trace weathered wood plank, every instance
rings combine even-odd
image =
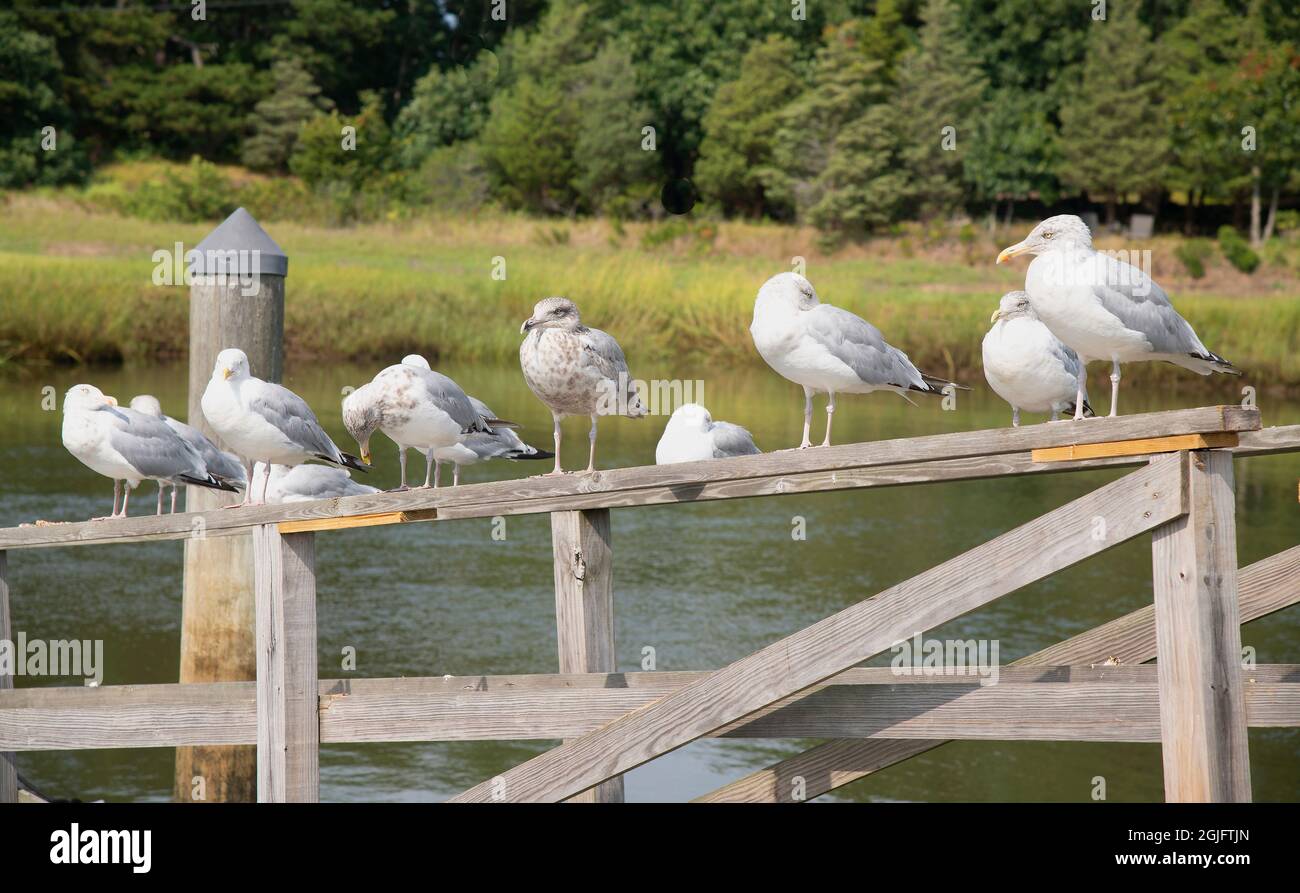
[[[13,641],[12,619],[10,611],[10,604],[8,578],[7,553],[0,549],[0,641],[5,642]],[[18,785],[14,753],[0,749],[0,804],[16,803],[18,799]],[[7,673],[0,672],[0,695],[13,688],[13,677]]]
[[[608,508],[587,511],[555,512],[551,517],[559,669],[561,673],[588,673],[611,672],[617,670],[613,599],[613,563],[610,514]],[[622,778],[613,778],[571,798],[568,802],[599,803],[620,803],[624,801],[624,787]]]
[[[843,740],[826,742],[750,774],[699,798],[696,802],[798,802],[811,799],[947,743],[943,740],[923,741],[870,741]],[[1122,664],[1136,664],[1156,658],[1155,605],[1150,605],[1013,662],[1012,667],[1115,660]],[[1300,602],[1300,546],[1295,546],[1239,570],[1239,598],[1241,623],[1249,622]]]
[[[1249,802],[1251,794],[1245,700],[1240,676],[1241,648],[1236,556],[1235,507],[1232,460],[1228,454],[1210,451],[1179,454],[1178,458],[1186,467],[1189,513],[1154,530],[1152,539],[1153,571],[1162,729],[1162,747],[1166,800],[1173,802]]]
[[[437,516],[437,509],[390,512],[341,516],[280,522],[278,528],[281,534],[286,534],[347,529],[436,520]]]
[[[1036,449],[1030,453],[1034,462],[1054,462],[1107,457],[1146,455],[1190,450],[1237,447],[1240,440],[1235,432],[1178,435],[1154,438],[1146,438]]]
[[[254,530],[256,594],[257,674],[257,773],[259,802],[317,802],[319,798],[319,730],[314,533],[281,534],[272,524]]]
[[[452,799],[459,802],[487,801],[504,787],[505,800],[560,800],[676,748],[867,659],[918,630],[929,629],[1183,514],[1183,467],[1160,455],[1146,467],[779,641],[578,740],[564,744]],[[1106,538],[1090,536],[1098,516],[1106,519]]]
[[[1088,421],[1080,424],[1056,423],[899,439],[663,466],[645,466],[554,477],[539,477],[270,506],[254,506],[189,515],[143,516],[114,521],[73,523],[0,529],[0,549],[186,538],[199,526],[209,538],[262,524],[359,515],[436,510],[437,517],[447,519],[745,497],[866,486],[890,485],[1137,464],[1123,457],[1082,461],[1076,466],[1053,462],[1047,469],[1032,462],[1031,449],[1134,438],[1229,431],[1254,433],[1260,426],[1258,410],[1231,406],[1171,411]],[[1269,452],[1300,448],[1300,426],[1273,429],[1260,451]],[[845,476],[853,470],[880,470],[881,475]],[[890,474],[890,466],[908,466]]]

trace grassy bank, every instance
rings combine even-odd
[[[968,377],[979,374],[979,344],[999,295],[1023,283],[1024,262],[1001,268],[992,263],[998,248],[1023,237],[1027,223],[991,234],[981,227],[973,242],[922,232],[822,254],[811,231],[773,225],[686,223],[616,225],[601,221],[555,222],[494,215],[459,219],[428,219],[332,229],[277,223],[267,227],[290,256],[286,333],[290,353],[321,358],[390,359],[410,350],[457,360],[513,360],[519,343],[518,327],[539,298],[559,293],[577,300],[586,321],[616,334],[637,371],[637,359],[729,364],[757,362],[747,331],[755,292],[764,279],[802,257],[821,297],[867,317],[926,370]],[[94,210],[68,198],[9,195],[0,215],[0,363],[144,361],[183,354],[187,335],[186,289],[153,285],[153,252],[179,241],[192,248],[213,225],[145,222]],[[1249,277],[1222,264],[1212,265],[1204,279],[1188,279],[1173,256],[1176,240],[1152,240],[1155,273],[1208,344],[1244,368],[1258,387],[1300,386],[1300,285],[1283,257]],[[1197,376],[1152,365],[1133,374],[1196,385]],[[505,260],[505,280],[491,276],[496,256]]]

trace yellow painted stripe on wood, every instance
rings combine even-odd
[[[1127,440],[1036,449],[1030,451],[1033,462],[1050,462],[1162,453],[1189,450],[1235,447],[1240,443],[1236,432],[1220,432],[1216,433],[1181,435],[1153,438]]]
[[[285,521],[278,524],[278,529],[281,534],[335,530],[433,520],[437,517],[437,509],[364,514],[338,517],[325,517],[314,519]]]

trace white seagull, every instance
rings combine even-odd
[[[656,464],[662,465],[716,458],[726,458],[760,453],[749,430],[728,422],[714,422],[708,410],[700,404],[689,403],[678,407],[670,418],[656,447]]]
[[[292,467],[281,465],[271,465],[266,496],[267,504],[276,504],[379,493],[379,488],[353,481],[345,468],[311,464]],[[254,474],[267,474],[263,463],[256,463]]]
[[[1076,385],[1081,364],[1075,352],[1061,342],[1038,318],[1025,291],[1012,291],[1002,297],[998,309],[991,317],[992,327],[982,341],[982,355],[985,377],[994,391],[1013,407],[1012,426],[1019,426],[1021,410],[1050,413],[1052,422],[1058,420],[1061,412],[1073,413],[1075,409]],[[1083,407],[1085,417],[1094,415],[1085,393]]]
[[[285,387],[253,377],[250,373],[248,359],[243,351],[231,348],[218,353],[212,376],[202,397],[201,407],[205,417],[216,434],[241,457],[248,481],[243,504],[264,504],[270,464],[296,466],[313,460],[368,471],[369,467],[354,456],[341,452],[325,432],[307,403]],[[267,463],[263,479],[261,499],[252,502],[254,462]]]
[[[1094,359],[1112,361],[1110,417],[1116,416],[1121,362],[1161,360],[1207,375],[1213,372],[1241,375],[1231,363],[1207,349],[1190,325],[1175,310],[1165,292],[1147,273],[1125,262],[1094,250],[1089,227],[1076,215],[1058,215],[1043,221],[1022,241],[999,252],[997,264],[1022,254],[1036,255],[1027,270],[1025,290],[1038,316],[1058,339],[1076,351],[1081,361],[1077,380],[1075,420],[1082,419],[1086,384],[1086,364]]]
[[[454,462],[453,485],[459,485],[461,467],[494,458],[502,458],[512,460],[541,460],[553,457],[553,453],[527,444],[508,426],[514,424],[500,421],[492,410],[482,401],[471,395],[467,395],[477,414],[486,420],[492,420],[492,429],[487,432],[476,432],[468,434],[457,444],[432,450],[434,464],[433,479],[435,487],[439,485],[441,464],[446,461]],[[402,363],[427,370],[431,368],[427,360],[419,355],[412,354],[403,358]],[[425,451],[427,461],[429,451]]]
[[[821,446],[829,446],[837,393],[866,393],[884,389],[907,397],[908,392],[942,395],[945,387],[958,385],[920,372],[902,351],[886,343],[880,331],[854,313],[820,302],[810,280],[791,271],[773,276],[758,291],[750,332],[758,352],[777,373],[803,387],[805,398],[803,434],[799,449],[811,447],[810,432],[814,393],[828,393],[826,436]]]
[[[114,398],[105,396],[97,387],[80,383],[68,391],[63,402],[62,442],[71,454],[88,467],[114,481],[114,500],[111,518],[126,517],[129,492],[146,478],[160,483],[157,514],[162,512],[162,483],[189,484],[230,491],[236,488],[210,474],[198,452],[159,419],[118,405]],[[122,497],[119,511],[118,496]]]
[[[550,474],[562,474],[560,455],[562,418],[568,415],[590,416],[591,421],[588,472],[593,472],[598,416],[620,415],[632,418],[642,418],[649,413],[640,399],[623,351],[615,339],[604,331],[583,326],[576,303],[562,297],[549,297],[537,303],[531,317],[522,324],[520,332],[526,336],[520,347],[521,368],[527,385],[552,413],[555,451],[555,468]]]
[[[247,481],[246,472],[237,456],[220,449],[196,428],[164,414],[158,399],[152,395],[142,394],[132,398],[129,405],[131,409],[160,419],[179,436],[197,450],[204,461],[207,469],[215,478],[229,483],[237,490],[244,489]],[[176,511],[177,488],[172,486],[171,511]],[[159,483],[160,497],[166,484]]]
[[[471,434],[492,432],[489,421],[479,414],[464,391],[451,379],[424,366],[404,362],[384,369],[369,383],[355,390],[344,399],[342,409],[344,425],[357,442],[365,462],[370,460],[370,439],[375,431],[381,431],[398,445],[401,474],[400,490],[407,489],[406,450],[413,447],[426,455],[426,477],[423,487],[436,485],[436,480],[432,481],[436,450],[458,446]]]

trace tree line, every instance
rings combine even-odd
[[[295,174],[309,188],[359,210],[385,202],[464,209],[492,203],[537,214],[651,217],[699,205],[728,216],[809,223],[833,238],[859,238],[909,220],[975,213],[1011,215],[1017,204],[1094,206],[1112,222],[1125,207],[1141,206],[1190,232],[1229,219],[1263,241],[1300,188],[1300,21],[1290,0],[593,0],[579,3],[533,0],[364,0],[228,0],[167,4],[121,0],[114,6],[68,0],[15,0],[0,15],[0,187],[74,183],[108,160],[148,156],[242,164],[258,172]]]

